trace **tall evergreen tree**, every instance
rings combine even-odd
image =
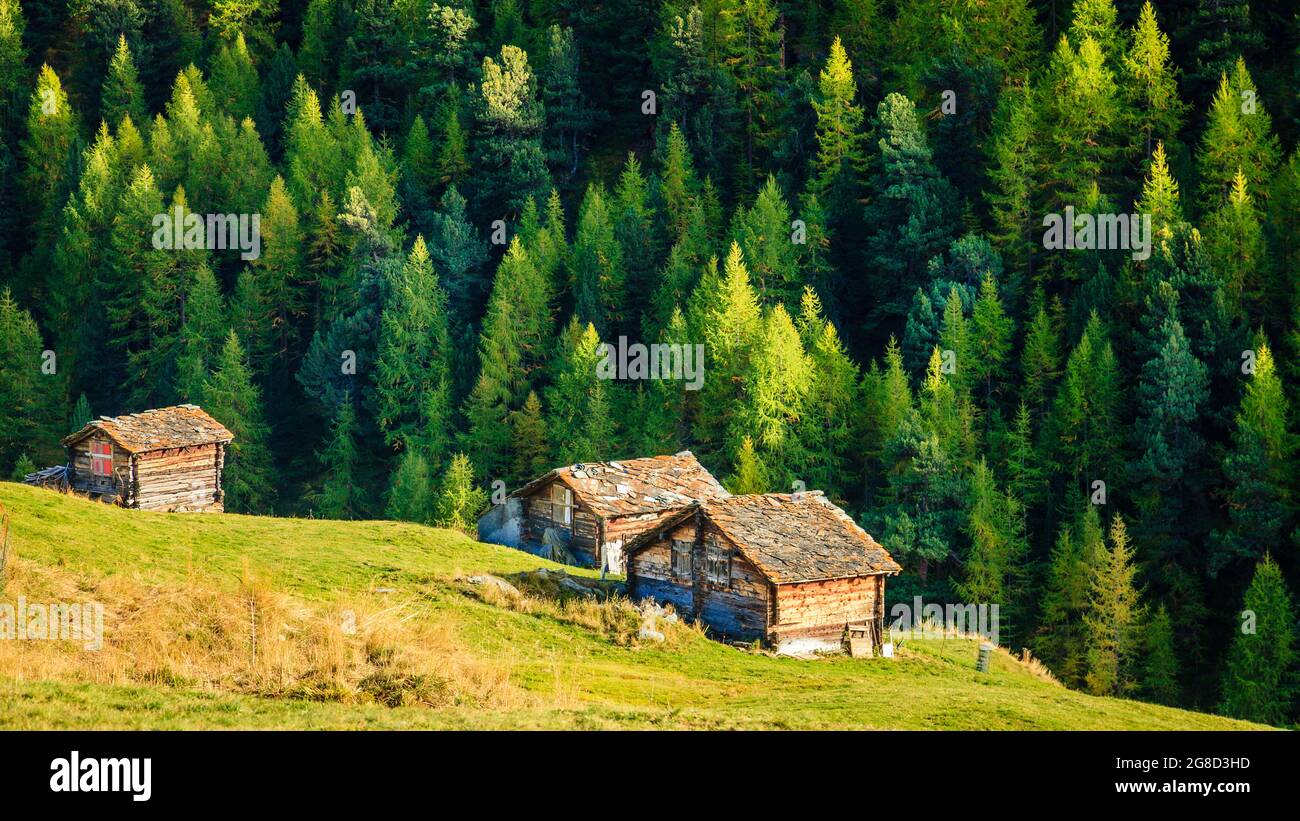
[[[1257,563],[1253,578],[1243,597],[1240,632],[1234,635],[1225,664],[1220,712],[1234,717],[1276,725],[1284,725],[1292,714],[1296,687],[1295,614],[1292,600],[1277,562],[1267,555]]]
[[[236,335],[232,331],[227,337],[214,366],[211,376],[203,385],[202,401],[205,409],[230,430],[235,437],[226,450],[226,461],[223,473],[223,499],[226,509],[238,512],[265,512],[275,497],[277,485],[272,456],[268,447],[269,429],[264,419],[260,392],[255,385],[242,348]]]
[[[1115,516],[1109,534],[1109,543],[1089,557],[1089,603],[1084,618],[1087,653],[1086,683],[1090,692],[1099,695],[1111,695],[1130,691],[1134,686],[1134,666],[1141,639],[1139,627],[1142,620],[1140,595],[1135,583],[1134,552],[1122,517]]]

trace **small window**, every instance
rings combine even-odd
[[[729,585],[730,579],[730,556],[728,550],[711,542],[706,549],[706,563],[705,574],[708,581],[715,584],[724,585]]]
[[[571,526],[572,522],[573,506],[572,491],[567,487],[557,482],[551,486],[552,521]]]
[[[681,578],[689,578],[691,575],[693,542],[687,540],[672,540],[672,571],[674,576]]]
[[[107,442],[91,441],[90,448],[92,475],[97,476],[111,476],[112,470],[112,444]]]

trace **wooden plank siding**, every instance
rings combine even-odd
[[[112,443],[105,434],[92,434],[69,447],[70,485],[73,490],[97,496],[110,497],[119,505],[130,508],[175,511],[221,510],[220,476],[224,460],[224,448],[220,443],[131,454],[113,445],[111,476],[95,476],[92,469],[91,442]]]
[[[696,517],[664,531],[654,543],[635,553],[628,565],[629,594],[635,598],[649,597],[672,604],[681,612],[699,620],[716,632],[730,639],[749,641],[766,639],[771,615],[771,585],[755,566],[746,559],[729,539],[710,523]],[[725,551],[730,559],[730,580],[724,584],[708,580],[706,572],[706,557],[710,546]],[[688,541],[692,544],[690,577],[679,576],[673,571],[671,545],[675,541]]]
[[[136,508],[177,511],[194,511],[221,508],[219,477],[222,459],[222,447],[215,443],[204,445],[147,452],[136,457],[132,506]]]
[[[113,446],[112,455],[112,474],[108,476],[95,476],[92,467],[91,442],[112,445],[112,441],[106,434],[98,433],[87,437],[78,442],[69,449],[69,465],[71,469],[70,486],[74,491],[99,496],[118,496],[119,488],[114,476],[128,476],[130,468],[130,455],[119,447]]]
[[[775,643],[800,638],[839,639],[846,624],[872,620],[882,613],[883,598],[880,594],[883,586],[883,575],[776,585],[775,611],[777,618],[771,630],[771,640]]]
[[[546,530],[550,527],[569,538],[569,551],[583,564],[594,565],[597,559],[597,516],[574,495],[572,502],[572,523],[568,524],[554,519],[551,498],[551,487],[560,481],[558,479],[538,487],[525,498],[523,507],[525,519],[524,536],[526,544],[540,548]]]
[[[748,641],[759,639],[779,650],[789,648],[791,653],[839,646],[847,623],[878,623],[884,614],[884,573],[833,579],[775,583],[741,553],[737,545],[704,514],[699,513],[640,542],[628,560],[628,595],[634,599],[650,598],[673,606],[679,613],[698,620],[726,638]],[[730,551],[730,580],[725,586],[707,579],[706,555],[711,544]],[[673,543],[690,544],[690,575],[679,573],[673,562]]]

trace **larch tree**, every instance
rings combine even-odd
[[[1089,597],[1084,619],[1087,666],[1085,682],[1089,691],[1097,695],[1113,695],[1132,691],[1135,685],[1136,665],[1141,646],[1141,625],[1144,615],[1135,578],[1137,570],[1134,561],[1134,552],[1122,516],[1116,515],[1112,521],[1107,542],[1089,558]]]

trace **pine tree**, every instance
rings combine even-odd
[[[852,65],[838,35],[833,42],[826,63],[819,76],[818,96],[812,103],[817,116],[816,135],[817,152],[811,159],[809,190],[830,203],[832,208],[837,203],[855,199],[858,180],[865,170],[866,157],[860,140],[864,117],[862,110],[856,103],[857,91]]]
[[[272,457],[267,442],[270,432],[263,415],[260,391],[255,386],[241,345],[233,331],[227,337],[213,368],[212,376],[203,384],[202,400],[205,409],[234,434],[234,440],[227,446],[223,478],[224,505],[226,509],[238,512],[265,512],[276,495],[276,480]]]
[[[1295,614],[1291,597],[1278,564],[1266,554],[1257,564],[1252,580],[1244,595],[1241,616],[1243,627],[1233,638],[1226,660],[1223,682],[1223,696],[1219,711],[1225,715],[1280,726],[1287,724],[1292,712],[1292,701],[1296,687]]]
[[[776,5],[768,0],[746,0],[733,4],[721,4],[718,11],[718,28],[722,62],[735,85],[743,126],[743,133],[737,171],[738,190],[748,193],[764,175],[762,171],[773,145],[783,82],[784,54],[784,31]]]
[[[1116,515],[1110,528],[1109,543],[1089,558],[1089,602],[1084,618],[1087,654],[1086,686],[1095,695],[1112,695],[1130,691],[1134,685],[1132,667],[1141,638],[1138,626],[1141,620],[1140,594],[1134,583],[1136,569],[1133,563],[1133,553],[1122,517]]]
[[[571,28],[552,25],[548,32],[548,49],[543,85],[543,94],[549,126],[544,134],[547,142],[547,158],[558,180],[565,182],[577,172],[580,158],[580,142],[595,120],[595,115],[588,106],[579,81],[579,57]]]
[[[441,527],[458,530],[468,535],[474,535],[478,515],[487,502],[488,495],[473,484],[474,469],[468,457],[461,453],[455,453],[451,459],[447,469],[444,473],[437,489],[435,513],[435,522]]]
[[[1202,100],[1209,96],[1221,75],[1231,72],[1234,62],[1251,57],[1263,46],[1263,37],[1252,25],[1250,5],[1244,0],[1198,0],[1196,10],[1189,23],[1183,27],[1184,36],[1189,42],[1187,49],[1193,59],[1187,78],[1188,85],[1196,97]]]

